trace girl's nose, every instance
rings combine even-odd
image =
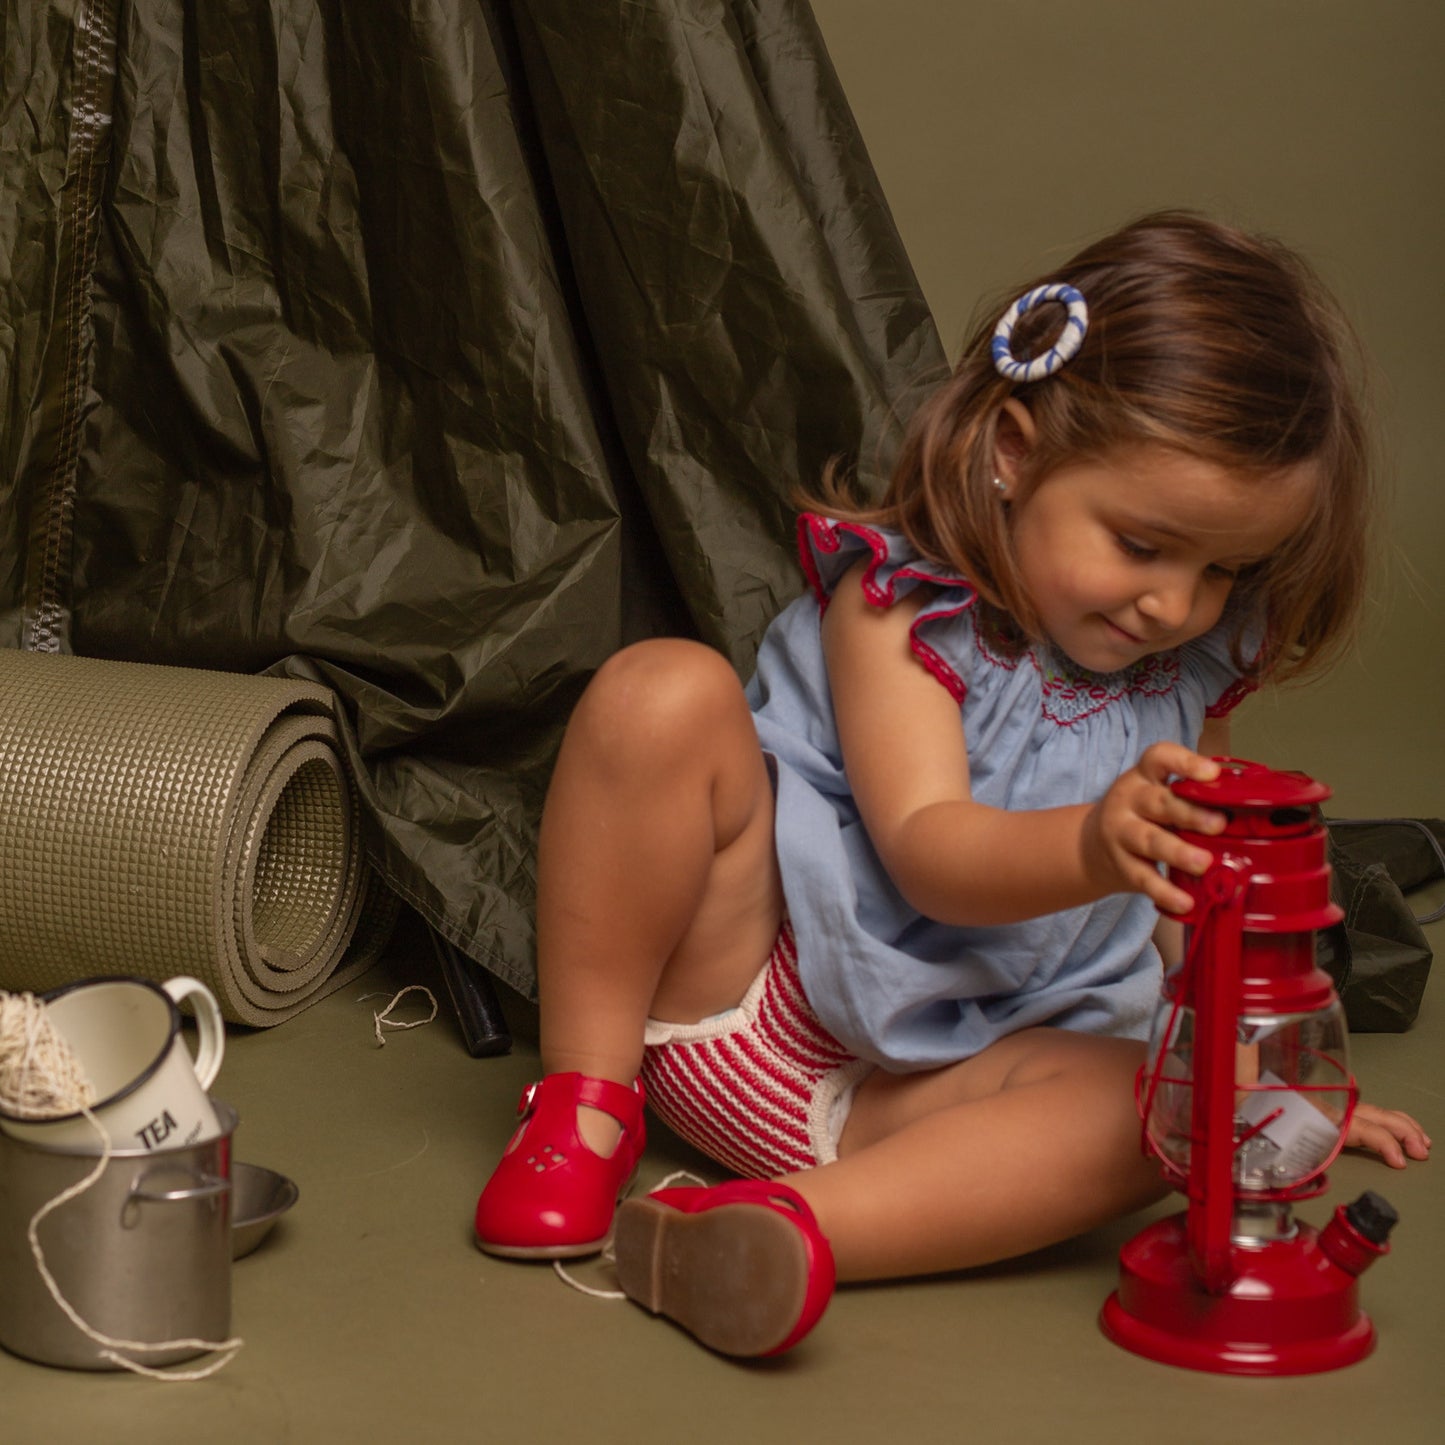
[[[1139,598],[1138,607],[1143,615],[1165,629],[1177,629],[1187,622],[1193,611],[1196,595],[1196,582],[1193,578],[1174,577],[1158,581]]]

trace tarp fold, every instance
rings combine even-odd
[[[660,633],[691,633],[719,648],[745,673],[766,622],[800,586],[791,550],[790,497],[838,453],[875,484],[911,389],[943,366],[937,337],[808,7],[799,0],[633,0],[629,2],[252,0],[3,0],[0,215],[0,645],[319,681],[338,696],[371,859],[391,887],[475,960],[530,993],[535,826],[562,725],[591,672],[625,640]]]

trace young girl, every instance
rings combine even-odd
[[[523,1095],[521,1125],[477,1204],[477,1242],[493,1254],[551,1258],[600,1250],[643,1147],[643,1093],[671,1127],[746,1180],[631,1199],[617,1211],[614,1250],[625,1293],[732,1355],[777,1353],[816,1322],[838,1278],[856,1280],[960,1269],[1035,1250],[1150,1202],[1162,1193],[1158,1166],[1141,1155],[1133,1089],[1173,913],[1190,905],[1160,865],[1198,875],[1211,859],[1173,830],[1218,831],[1223,819],[1176,798],[1168,779],[1216,777],[1231,707],[1253,687],[1321,667],[1345,640],[1360,599],[1370,510],[1364,431],[1333,308],[1305,264],[1279,246],[1184,213],[1149,217],[1086,249],[976,331],[953,375],[913,418],[883,505],[861,510],[832,479],[799,530],[811,590],[769,629],[746,694],[723,657],[690,641],[652,640],[621,652],[601,669],[574,712],[547,799],[539,860],[538,949],[544,1079]],[[1409,1116],[1360,1105],[1348,1139],[1401,1168],[1430,1144]]]

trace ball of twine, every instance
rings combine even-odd
[[[95,1091],[66,1039],[57,1031],[42,1000],[27,992],[16,994],[0,991],[0,1109],[20,1120],[48,1120],[75,1113],[96,1103]]]

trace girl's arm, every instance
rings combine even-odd
[[[1171,826],[1213,832],[1222,820],[1173,796],[1166,784],[1173,773],[1209,780],[1218,766],[1182,745],[1156,744],[1096,804],[1013,812],[975,803],[970,794],[968,757],[957,703],[911,652],[909,628],[929,596],[923,588],[886,610],[869,606],[857,582],[858,565],[839,583],[823,620],[823,642],[846,773],[870,838],[894,882],[915,909],[941,922],[962,925],[1000,924],[1048,913],[1123,891],[1142,891],[1168,912],[1187,911],[1190,899],[1158,872],[1159,861],[1198,874],[1211,862],[1208,854],[1178,839]]]
[[[1213,717],[1206,719],[1201,730],[1198,748],[1199,753],[1207,757],[1231,757],[1231,738],[1230,721],[1228,717]]]

